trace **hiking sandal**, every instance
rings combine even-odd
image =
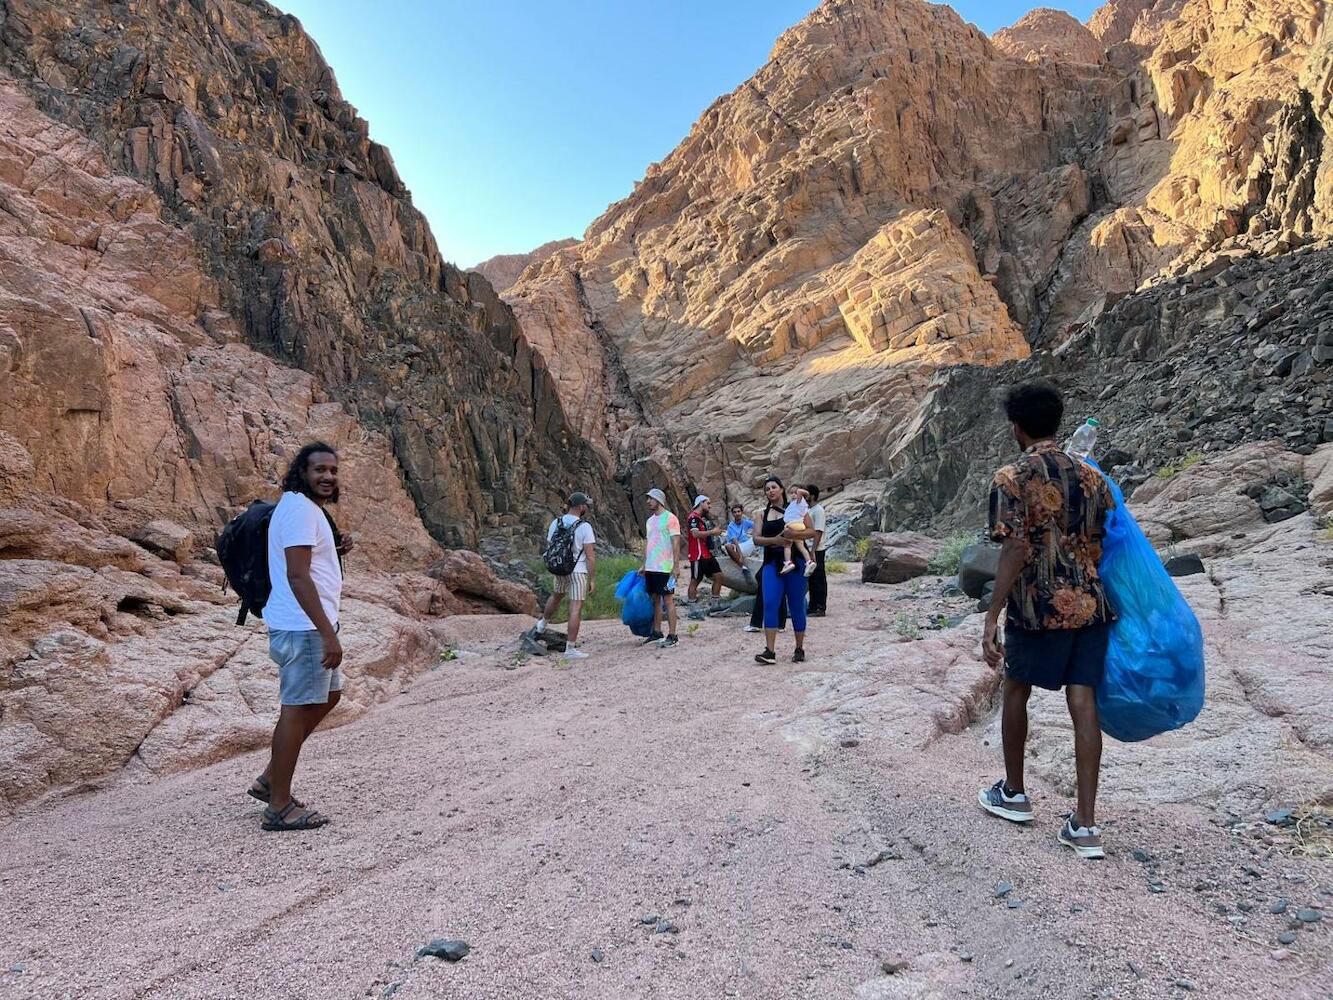
[[[275,832],[296,831],[314,829],[328,824],[329,820],[315,811],[308,812],[295,820],[288,822],[287,817],[296,809],[300,807],[293,801],[279,811],[275,811],[269,807],[264,810],[261,827],[264,831]]]
[[[253,786],[247,789],[247,794],[261,802],[269,804],[271,796],[271,787],[269,781],[262,775],[255,779],[254,784],[261,786],[257,791]],[[299,807],[303,808],[305,804],[294,796],[290,800]]]

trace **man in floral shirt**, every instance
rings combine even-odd
[[[1015,386],[1008,394],[1004,408],[1024,455],[995,474],[990,494],[989,519],[991,537],[1002,544],[998,573],[984,631],[983,654],[993,669],[1004,663],[1002,730],[1006,777],[979,793],[979,802],[988,812],[1016,822],[1031,822],[1034,813],[1024,785],[1024,751],[1028,732],[1027,705],[1033,685],[1056,691],[1063,687],[1074,728],[1078,794],[1077,805],[1057,837],[1084,858],[1104,857],[1100,834],[1095,824],[1095,805],[1102,744],[1095,694],[1103,675],[1111,623],[1115,620],[1098,573],[1106,514],[1115,505],[1106,482],[1096,470],[1064,453],[1055,440],[1064,409],[1060,391],[1046,381]],[[1003,643],[997,638],[999,616],[1007,607]]]

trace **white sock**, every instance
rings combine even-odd
[[[546,627],[546,621],[543,617],[538,619],[533,631],[537,634],[543,633]]]

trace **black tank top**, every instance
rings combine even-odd
[[[777,537],[781,534],[785,526],[784,511],[774,507],[770,504],[764,510],[761,523],[761,537]],[[782,565],[782,548],[778,546],[763,546],[763,564]],[[770,511],[776,511],[778,517],[774,520],[770,520],[768,515]]]

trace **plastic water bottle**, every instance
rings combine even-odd
[[[1098,432],[1099,421],[1094,418],[1090,417],[1077,429],[1066,444],[1065,450],[1069,455],[1077,460],[1082,461],[1091,457],[1095,446]]]

